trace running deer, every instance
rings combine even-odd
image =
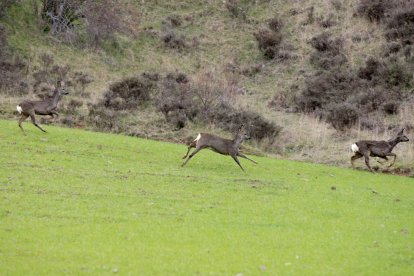
[[[387,167],[391,167],[395,162],[397,155],[394,153],[392,153],[393,148],[400,142],[407,142],[409,141],[408,137],[404,135],[404,129],[402,129],[397,135],[394,139],[391,139],[387,141],[366,141],[368,140],[359,141],[351,145],[351,150],[356,154],[351,157],[351,164],[354,168],[354,161],[364,156],[365,160],[365,164],[372,173],[373,171],[369,163],[369,157],[378,157],[385,160],[384,162],[389,161],[388,160],[388,156],[394,156],[393,161]],[[377,161],[382,164],[383,162]]]
[[[189,144],[187,154],[182,158],[184,159],[188,156],[187,160],[181,166],[185,166],[190,159],[201,150],[205,148],[208,148],[218,153],[225,155],[230,155],[239,166],[244,171],[237,157],[245,158],[256,164],[258,163],[239,152],[240,147],[242,142],[251,138],[247,135],[245,131],[242,131],[242,127],[241,127],[233,140],[221,138],[212,134],[204,133],[199,133],[196,139]],[[189,155],[191,148],[195,148],[195,150]]]
[[[35,114],[40,115],[51,115],[53,119],[55,114],[57,119],[59,115],[57,111],[56,112],[58,103],[63,95],[69,94],[65,90],[63,81],[58,81],[57,85],[58,87],[54,89],[53,97],[46,97],[45,99],[36,101],[25,100],[18,104],[16,108],[21,116],[19,120],[18,124],[20,128],[24,134],[24,130],[21,124],[25,120],[30,116],[32,123],[43,132],[47,132],[36,123]]]

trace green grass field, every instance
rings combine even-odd
[[[243,174],[230,157],[221,156],[207,150],[201,152],[183,168],[179,166],[186,150],[185,146],[129,137],[45,126],[49,133],[44,134],[28,123],[24,124],[28,136],[22,134],[15,121],[0,121],[0,275],[118,274],[123,275],[235,275],[239,274],[248,275],[414,275],[414,179],[318,165],[256,157],[258,165],[241,160],[247,172]]]

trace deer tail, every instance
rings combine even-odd
[[[201,136],[200,132],[193,142],[197,142],[201,137]]]
[[[16,108],[20,115],[21,114],[22,114],[23,109],[22,108],[20,105],[17,105]]]
[[[356,143],[355,143],[351,145],[351,148],[352,152],[357,153],[355,152],[359,152],[359,148]]]

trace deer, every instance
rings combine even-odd
[[[187,152],[183,159],[187,158],[185,162],[182,165],[182,167],[186,165],[190,159],[202,149],[208,148],[217,153],[224,155],[230,155],[233,159],[236,162],[243,172],[245,172],[238,159],[239,157],[246,159],[256,164],[258,164],[257,162],[249,158],[243,154],[239,152],[240,147],[243,141],[251,139],[251,138],[244,130],[242,131],[243,125],[237,133],[233,139],[226,139],[212,134],[206,133],[199,133],[197,137],[189,144]],[[191,148],[195,148],[195,150],[189,155]]]
[[[354,154],[351,158],[351,164],[354,169],[354,161],[360,158],[364,157],[366,166],[368,167],[369,171],[373,172],[373,171],[369,163],[369,157],[378,157],[385,160],[384,162],[377,161],[382,164],[388,161],[388,157],[392,156],[393,158],[392,162],[387,166],[389,167],[393,166],[396,160],[397,156],[394,152],[393,154],[392,151],[397,144],[401,142],[407,142],[409,141],[408,137],[404,135],[404,128],[398,132],[396,137],[387,141],[382,141],[364,140],[356,142],[351,145],[351,149]]]
[[[42,100],[33,101],[29,100],[25,100],[18,104],[16,108],[20,115],[20,118],[18,124],[21,130],[25,133],[25,132],[22,126],[22,122],[30,116],[32,123],[38,128],[42,131],[46,133],[46,131],[36,123],[35,115],[48,115],[54,118],[54,116],[58,117],[59,115],[57,111],[57,106],[63,95],[70,94],[65,90],[63,81],[57,81],[57,89],[55,86],[54,90],[53,95]]]

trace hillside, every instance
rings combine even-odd
[[[208,131],[230,137],[241,121],[249,126],[255,139],[247,145],[250,151],[265,155],[349,167],[349,145],[358,139],[390,139],[401,128],[405,127],[409,137],[414,129],[413,37],[411,16],[414,12],[412,1],[392,0],[383,5],[384,1],[318,1],[242,0],[220,1],[126,1],[114,6],[113,1],[68,1],[75,3],[85,3],[80,17],[75,19],[67,32],[55,33],[53,27],[42,13],[44,1],[8,0],[0,14],[0,45],[2,65],[0,83],[0,117],[7,119],[16,118],[15,106],[21,99],[42,97],[59,78],[65,79],[72,95],[63,99],[60,108],[62,116],[52,123],[74,127],[182,143],[199,131]],[[411,174],[414,167],[414,146],[407,143],[394,149],[398,156],[396,170]]]
[[[248,172],[244,175],[231,159],[206,150],[197,155],[186,167],[180,168],[181,158],[186,149],[180,145],[118,135],[98,133],[47,126],[49,133],[45,135],[31,126],[27,126],[27,136],[22,135],[15,123],[1,120],[0,145],[2,152],[0,159],[0,219],[0,271],[7,275],[36,274],[97,274],[106,273],[163,275],[168,274],[235,274],[251,275],[263,273],[309,275],[325,274],[348,275],[352,274],[409,275],[414,272],[413,251],[413,230],[414,182],[412,178],[368,173],[362,171],[257,157],[258,165],[241,161]]]

